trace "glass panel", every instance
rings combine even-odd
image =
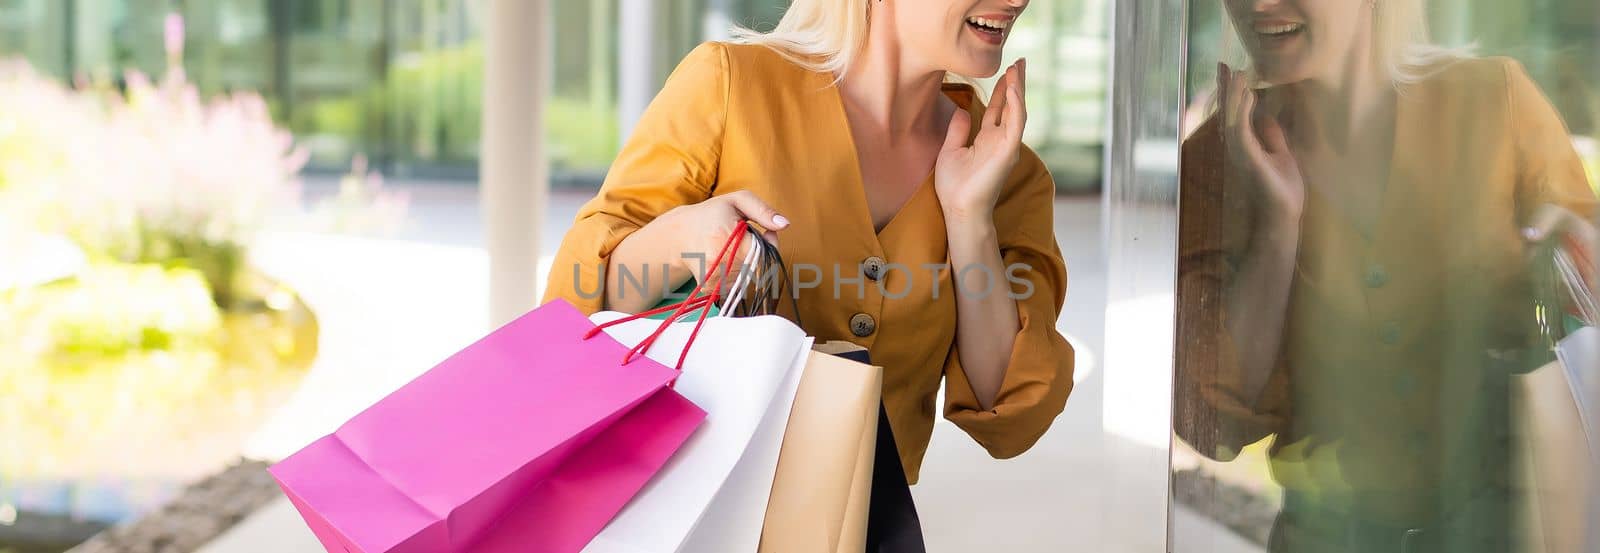
[[[1172,462],[1174,510],[1199,517],[1176,516],[1172,551],[1419,552],[1592,551],[1596,468],[1593,406],[1600,397],[1595,308],[1596,114],[1600,112],[1600,6],[1591,0],[1446,0],[1306,1],[1191,0],[1180,188],[1178,338]]]
[[[1161,0],[1115,3],[1113,80],[1108,114],[1110,118],[1104,210],[1104,237],[1107,256],[1103,426],[1107,455],[1107,489],[1118,490],[1107,496],[1104,513],[1112,531],[1130,537],[1128,551],[1156,551],[1165,543],[1168,521],[1166,472],[1170,442],[1171,363],[1173,356],[1173,283],[1177,219],[1177,155],[1185,0]]]

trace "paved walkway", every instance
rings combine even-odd
[[[413,224],[391,239],[284,233],[269,236],[257,253],[265,269],[294,284],[318,313],[324,333],[320,358],[300,391],[249,443],[248,457],[278,459],[330,430],[365,406],[486,332],[486,265],[474,189],[458,185],[422,186],[412,188]],[[1100,204],[1097,198],[1057,199],[1057,234],[1068,263],[1071,282],[1059,327],[1079,349],[1079,385],[1055,426],[1032,450],[1015,460],[994,461],[954,426],[941,420],[936,426],[920,484],[913,487],[931,552],[1018,551],[1163,552],[1162,529],[1148,525],[1166,508],[1149,493],[1133,494],[1110,488],[1108,475],[1124,459],[1150,453],[1147,448],[1102,432],[1103,376],[1100,365],[1105,311],[1106,270],[1100,245]],[[206,553],[320,551],[293,508],[280,499],[201,550]],[[1180,508],[1174,515],[1189,551],[1254,552],[1241,540]],[[559,191],[553,194],[541,251],[553,252],[577,208],[591,193]],[[1154,490],[1165,485],[1166,473],[1152,473],[1145,482]],[[1144,516],[1121,516],[1133,510]]]

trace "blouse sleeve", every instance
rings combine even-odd
[[[1054,182],[1041,160],[1025,146],[1016,170],[997,205],[994,216],[998,240],[1006,267],[1010,289],[1017,299],[1019,326],[1002,384],[992,409],[982,410],[960,364],[957,348],[952,347],[945,363],[946,378],[944,416],[966,432],[995,458],[1010,458],[1025,452],[1040,438],[1061,411],[1073,386],[1074,349],[1054,327],[1065,298],[1066,268],[1054,237],[1053,216]]]
[[[1519,63],[1508,60],[1505,65],[1510,128],[1514,128],[1519,171],[1518,193],[1519,214],[1525,222],[1542,204],[1557,204],[1592,221],[1596,215],[1597,198],[1587,179],[1584,167],[1573,145],[1571,135],[1560,116]]]
[[[1286,428],[1290,413],[1289,371],[1281,354],[1259,398],[1249,398],[1242,390],[1243,375],[1236,347],[1228,329],[1225,299],[1239,263],[1247,248],[1251,212],[1242,194],[1226,189],[1225,153],[1222,149],[1220,127],[1214,119],[1201,126],[1183,145],[1180,172],[1180,197],[1178,283],[1176,294],[1178,354],[1176,358],[1174,425],[1177,436],[1204,456],[1223,461],[1231,460],[1245,446]]]
[[[710,197],[719,167],[727,109],[730,74],[726,45],[706,42],[692,51],[669,76],[663,88],[648,106],[612,165],[597,196],[581,207],[553,262],[543,300],[564,299],[588,314],[603,309],[605,266],[616,246],[632,233],[673,207],[697,203]]]

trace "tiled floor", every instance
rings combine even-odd
[[[1167,506],[1158,499],[1167,477],[1163,471],[1134,475],[1139,489],[1113,489],[1114,473],[1130,458],[1149,459],[1153,450],[1102,432],[1103,372],[1100,366],[1107,275],[1100,245],[1100,203],[1096,197],[1056,200],[1057,234],[1069,267],[1071,282],[1059,328],[1079,348],[1079,383],[1067,407],[1048,434],[1029,452],[1014,460],[994,461],[952,424],[938,423],[919,484],[914,490],[931,552],[1012,551],[1162,552],[1165,532],[1159,525]],[[486,268],[475,191],[462,185],[412,185],[413,224],[391,239],[280,233],[270,236],[258,252],[259,264],[295,285],[319,314],[324,332],[322,355],[300,392],[253,440],[247,455],[277,459],[329,430],[361,408],[486,331]],[[212,544],[205,553],[317,551],[317,545],[287,502],[272,504]],[[1180,509],[1175,514],[1188,542],[1209,544],[1195,551],[1253,551],[1231,535]],[[557,191],[552,197],[542,242],[548,256],[587,193]]]

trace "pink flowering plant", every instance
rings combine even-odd
[[[108,165],[117,172],[97,181],[103,195],[129,210],[136,240],[111,254],[128,261],[155,262],[183,259],[205,273],[218,300],[232,298],[232,286],[250,243],[272,213],[297,207],[300,197],[299,171],[307,161],[306,151],[293,145],[291,135],[274,124],[261,97],[252,93],[235,93],[204,102],[180,72],[171,72],[158,84],[137,73],[129,74],[124,101],[111,103],[107,115]]]
[[[181,17],[166,20],[165,39],[169,68],[158,81],[138,72],[127,73],[123,92],[104,85],[70,88],[37,73],[22,61],[0,61],[0,237],[9,226],[68,236],[93,260],[192,267],[203,273],[219,306],[228,307],[237,297],[235,289],[256,235],[274,217],[298,210],[302,197],[300,172],[309,158],[306,149],[296,146],[291,135],[273,121],[261,95],[244,91],[204,99],[186,77],[181,65],[183,27]],[[339,194],[314,207],[311,222],[320,230],[343,232],[359,229],[393,230],[405,216],[405,197],[382,189],[380,176],[368,172],[359,155],[350,174],[343,179]]]
[[[76,191],[73,183],[95,167],[84,163],[91,160],[103,130],[103,112],[96,98],[75,92],[35,72],[31,66],[20,61],[0,60],[0,234],[17,229],[52,227],[64,231],[85,223],[71,207]]]

